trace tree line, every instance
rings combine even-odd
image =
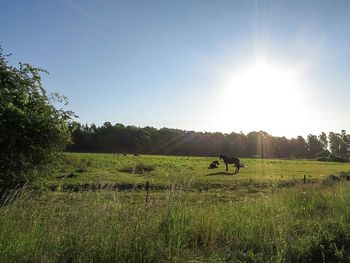
[[[82,124],[76,122],[71,125],[73,142],[66,150],[74,152],[92,152],[142,154],[179,155],[210,156],[216,156],[221,153],[235,156],[246,157],[275,158],[319,158],[323,159],[333,157],[349,158],[350,140],[350,136],[344,129],[340,133],[330,132],[328,135],[323,132],[319,135],[309,134],[305,140],[302,136],[289,139],[285,137],[273,136],[263,131],[254,131],[247,134],[242,133],[200,132],[182,130],[178,129],[146,127],[126,126],[119,123],[113,125],[109,122],[106,122],[101,126]]]

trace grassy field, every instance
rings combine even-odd
[[[54,187],[69,185],[105,184],[128,188],[131,185],[144,185],[147,180],[156,188],[166,188],[174,184],[184,187],[197,188],[203,187],[214,188],[227,188],[245,185],[248,183],[273,186],[280,185],[293,185],[298,182],[302,182],[305,175],[308,181],[321,181],[328,175],[333,174],[337,174],[342,171],[350,171],[350,163],[341,163],[323,162],[304,160],[277,160],[241,159],[247,166],[247,168],[242,168],[239,174],[233,175],[234,169],[231,164],[228,172],[225,171],[225,166],[222,161],[218,169],[208,169],[209,164],[214,160],[219,159],[214,157],[179,157],[157,156],[136,156],[130,155],[126,156],[109,154],[67,154],[65,159],[60,163],[54,171],[50,171],[51,179],[45,180],[44,184]]]
[[[64,159],[49,173],[51,178],[39,182],[33,187],[12,193],[17,197],[8,200],[0,209],[0,262],[235,262],[350,262],[350,183],[345,180],[339,181],[330,180],[329,175],[349,174],[350,164],[320,162],[301,160],[269,160],[247,159],[242,160],[248,167],[233,176],[233,166],[227,174],[222,162],[219,169],[208,170],[209,163],[217,158],[145,156],[128,156],[101,154],[66,154]],[[144,189],[147,180],[150,185],[150,192]]]

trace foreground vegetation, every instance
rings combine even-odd
[[[227,174],[221,164],[219,169],[210,170],[206,168],[213,158],[145,156],[128,156],[101,154],[69,154],[50,172],[52,178],[25,189],[13,190],[0,209],[0,259],[4,262],[84,262],[88,261],[101,262],[299,262],[350,262],[350,183],[345,180],[333,180],[329,175],[350,170],[349,164],[309,161],[244,159],[248,168],[233,176],[233,168]],[[149,192],[144,189],[147,180],[150,186]],[[341,174],[348,175],[348,171]]]
[[[21,261],[70,262],[92,261],[101,262],[158,262],[162,261],[179,262],[189,261],[242,262],[348,262],[350,250],[350,186],[345,183],[334,185],[315,185],[300,186],[269,194],[258,193],[252,196],[241,196],[227,192],[208,192],[200,194],[176,189],[160,192],[150,193],[147,204],[143,192],[90,191],[84,192],[56,193],[39,197],[27,192],[18,194],[18,199],[0,209],[0,258],[7,262]]]

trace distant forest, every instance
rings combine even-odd
[[[245,157],[274,158],[317,158],[322,159],[340,157],[346,159],[349,157],[350,142],[350,136],[344,129],[339,133],[331,132],[327,134],[323,132],[318,135],[309,134],[305,140],[302,136],[289,139],[285,137],[280,137],[272,136],[263,131],[254,131],[247,134],[233,132],[228,134],[217,132],[203,132],[187,131],[178,129],[145,127],[125,126],[119,123],[113,125],[109,122],[105,122],[102,126],[98,127],[94,124],[90,125],[83,125],[74,122],[71,126],[73,143],[68,147],[67,151],[78,152],[89,152],[129,154],[148,154],[171,155],[215,156],[221,153],[234,156]]]

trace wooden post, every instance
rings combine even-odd
[[[145,199],[146,205],[148,203],[149,199],[149,181],[146,181],[145,189],[146,193],[145,195]]]

